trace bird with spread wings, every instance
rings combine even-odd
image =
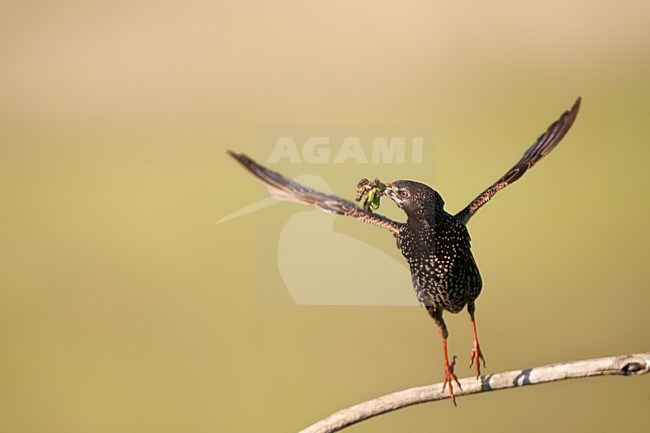
[[[282,200],[288,200],[317,207],[325,211],[341,215],[350,216],[364,222],[384,228],[394,233],[398,233],[403,224],[375,213],[366,212],[354,203],[334,195],[325,194],[295,182],[274,171],[262,166],[243,153],[237,153],[229,150],[228,153],[267,187],[272,196]],[[581,101],[579,97],[572,108],[567,111],[544,132],[525,153],[521,159],[505,174],[475,198],[462,210],[454,216],[465,225],[471,217],[499,191],[520,178],[534,165],[552,151],[562,139],[571,127],[577,116]]]
[[[574,124],[582,100],[578,98],[570,110],[563,113],[534,143],[517,163],[500,178],[480,194],[458,213],[449,215],[444,209],[444,202],[438,193],[426,185],[412,181],[397,181],[383,185],[385,192],[407,215],[407,221],[403,223],[363,209],[352,202],[333,195],[323,193],[289,179],[278,173],[259,164],[244,154],[227,151],[230,155],[267,187],[274,197],[317,207],[327,212],[348,216],[386,229],[393,233],[403,254],[410,266],[413,285],[419,300],[425,307],[438,326],[443,340],[443,350],[445,365],[445,386],[449,384],[450,394],[455,403],[452,379],[461,387],[453,371],[455,361],[450,364],[447,352],[447,328],[442,317],[443,310],[457,313],[466,306],[471,318],[474,339],[470,365],[476,361],[477,377],[481,374],[480,364],[486,365],[479,345],[475,322],[475,300],[482,289],[482,281],[471,252],[469,235],[465,226],[472,216],[499,191],[522,177],[525,173],[554,149]]]

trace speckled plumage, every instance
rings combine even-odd
[[[478,297],[482,287],[481,277],[471,252],[470,237],[467,228],[452,215],[444,211],[444,202],[438,193],[426,185],[411,181],[397,181],[392,184],[394,188],[405,189],[416,195],[415,201],[424,208],[423,212],[413,212],[406,204],[402,208],[407,214],[408,220],[397,235],[398,245],[409,264],[413,286],[420,302],[424,305],[457,313]]]
[[[445,366],[445,380],[443,388],[449,385],[451,398],[454,398],[453,380],[460,386],[453,371],[455,362],[449,363],[447,348],[448,331],[443,318],[443,311],[458,313],[466,307],[470,316],[474,338],[471,356],[472,363],[476,360],[477,378],[481,373],[480,362],[484,360],[478,341],[475,320],[475,301],[482,289],[482,280],[471,251],[470,238],[466,225],[470,218],[499,191],[520,178],[534,165],[554,149],[571,127],[577,115],[581,102],[579,97],[575,104],[546,130],[525,153],[523,157],[503,176],[480,194],[462,210],[453,216],[444,210],[444,201],[436,191],[424,184],[407,180],[401,180],[385,184],[386,189],[381,191],[394,201],[407,215],[407,222],[401,223],[360,208],[351,202],[332,195],[325,194],[290,180],[280,174],[260,165],[245,155],[228,152],[269,188],[270,192],[277,197],[319,207],[324,211],[347,216],[387,229],[393,233],[402,252],[409,264],[413,286],[418,298],[437,325],[443,339],[443,354]]]

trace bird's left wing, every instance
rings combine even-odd
[[[566,134],[574,122],[580,108],[581,98],[578,98],[570,110],[565,111],[558,120],[551,124],[548,128],[525,153],[523,157],[502,177],[484,191],[455,216],[460,221],[464,224],[473,216],[476,211],[486,203],[499,191],[520,178],[535,164],[553,150]]]
[[[227,151],[230,155],[267,187],[272,196],[279,199],[293,201],[307,205],[315,206],[325,211],[340,215],[350,216],[364,222],[384,228],[394,233],[399,232],[403,224],[378,214],[366,212],[352,202],[333,195],[325,194],[286,178],[280,174],[259,164],[244,154]]]

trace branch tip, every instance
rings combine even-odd
[[[463,389],[456,397],[478,393],[570,379],[591,377],[607,375],[620,375],[629,376],[645,374],[650,372],[650,352],[569,362],[492,374],[485,376],[481,376],[480,380],[462,379]],[[446,399],[450,396],[442,391],[443,385],[439,383],[400,391],[373,399],[339,411],[299,432],[302,433],[331,433],[369,418],[405,407],[426,402]]]

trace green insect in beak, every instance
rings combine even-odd
[[[368,200],[372,209],[377,210],[380,205],[380,199],[381,195],[383,195],[386,188],[381,182],[377,182],[377,186],[370,191],[368,196]]]
[[[380,198],[385,192],[386,186],[377,179],[372,182],[364,178],[357,184],[357,194],[356,201],[360,201],[364,199],[363,207],[366,212],[371,212],[378,209],[380,205]]]

